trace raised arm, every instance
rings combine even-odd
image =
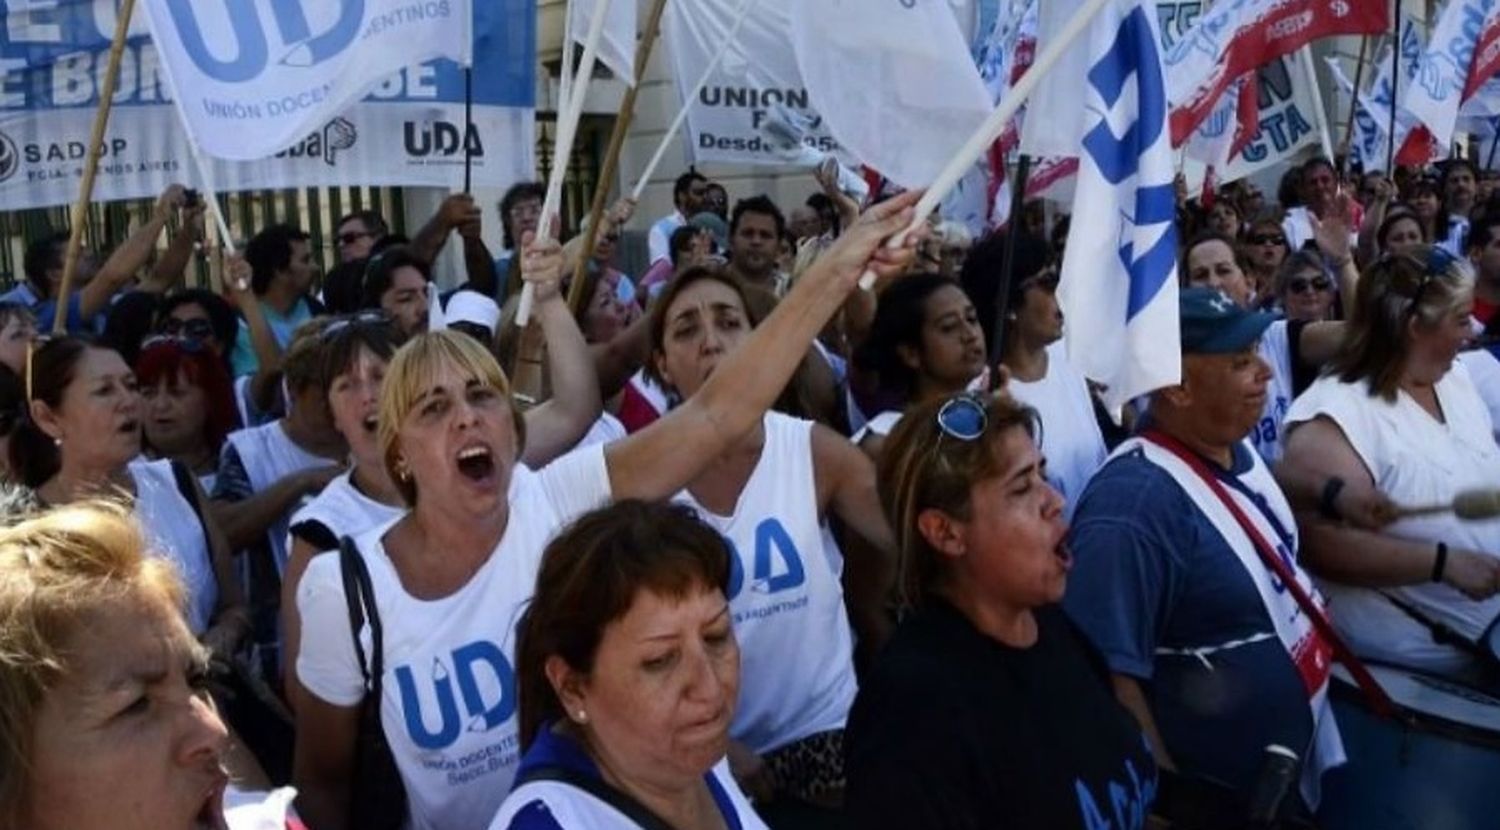
[[[734,441],[757,424],[789,380],[815,338],[843,302],[868,267],[880,274],[904,273],[922,234],[912,234],[900,247],[886,248],[881,243],[912,223],[913,207],[922,193],[914,190],[872,208],[815,263],[768,317],[735,352],[727,357],[695,395],[651,426],[606,449],[613,497],[658,500],[677,492]]]
[[[574,446],[598,418],[602,410],[602,400],[592,354],[559,288],[564,256],[557,242],[550,239],[536,240],[529,231],[522,240],[522,272],[525,279],[535,285],[535,313],[546,339],[548,359],[548,378],[552,393],[550,400],[526,412],[527,439],[522,461],[532,468],[539,468]]]
[[[457,192],[445,198],[432,218],[418,230],[412,238],[410,246],[415,253],[429,263],[434,261],[446,243],[449,235],[455,229],[480,221],[481,211],[470,195]]]
[[[79,303],[80,319],[89,320],[106,309],[112,297],[127,285],[149,261],[157,241],[173,211],[183,203],[185,191],[182,186],[173,184],[158,197],[151,217],[114,250],[101,266],[93,279],[79,290]],[[59,297],[58,302],[65,305],[68,298]]]

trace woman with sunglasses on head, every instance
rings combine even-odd
[[[206,492],[212,491],[217,472],[221,448],[226,436],[238,426],[231,383],[220,359],[210,352],[206,342],[196,339],[158,335],[143,340],[135,366],[136,377],[143,398],[145,451],[152,457],[173,459],[193,472]]]
[[[10,444],[12,470],[43,505],[55,506],[126,492],[156,554],[172,561],[181,572],[188,592],[187,620],[193,633],[218,654],[233,655],[249,632],[250,622],[234,574],[231,550],[212,515],[206,509],[206,497],[190,470],[174,460],[140,460],[142,406],[136,376],[117,353],[76,337],[57,337],[39,342],[32,352],[28,369],[28,416],[17,429]]]
[[[350,556],[314,558],[297,589],[304,630],[296,671],[305,691],[299,709],[295,779],[299,788],[299,811],[319,830],[350,827],[351,807],[373,797],[354,781],[361,706],[379,681],[376,703],[409,803],[410,824],[417,827],[483,827],[493,818],[514,777],[518,754],[514,696],[515,623],[521,606],[532,591],[544,546],[563,524],[609,499],[663,500],[679,492],[759,424],[826,322],[837,312],[867,267],[886,277],[905,272],[916,240],[888,249],[881,243],[911,222],[916,190],[874,208],[793,288],[791,297],[681,405],[650,427],[610,445],[585,448],[533,473],[519,462],[529,426],[510,399],[509,382],[487,350],[459,332],[430,332],[405,345],[393,360],[382,389],[379,437],[385,464],[412,510],[393,523],[355,537]],[[367,682],[355,649],[342,567],[347,561],[366,565],[373,602],[365,619],[381,621],[383,667]],[[524,240],[523,274],[538,285],[536,311],[540,319],[572,320],[556,288],[564,262],[557,242]],[[769,590],[782,587],[784,573],[762,581],[752,566],[742,580]],[[728,321],[728,310],[708,305],[709,323]],[[830,567],[820,547],[809,551],[808,564]]]
[[[1467,264],[1435,246],[1423,246],[1416,254],[1382,258],[1367,270],[1356,297],[1347,335],[1329,371],[1295,402],[1288,415],[1287,452],[1277,476],[1321,494],[1320,509],[1299,513],[1298,522],[1310,567],[1321,575],[1333,620],[1357,653],[1383,662],[1473,681],[1480,666],[1472,652],[1433,637],[1434,625],[1444,626],[1464,642],[1478,643],[1500,614],[1500,522],[1460,520],[1450,513],[1402,518],[1379,533],[1344,524],[1334,503],[1342,495],[1355,501],[1379,491],[1398,504],[1414,506],[1449,503],[1465,489],[1500,487],[1500,453],[1487,410],[1466,368],[1454,359],[1470,337],[1473,277]]]
[[[1060,608],[1071,562],[1064,540],[1063,498],[1045,482],[1045,460],[1035,444],[1035,413],[1008,398],[962,395],[916,406],[891,433],[880,467],[880,497],[900,542],[899,592],[908,612],[862,684],[847,730],[849,789],[846,802],[852,827],[914,829],[963,827],[1142,828],[1156,795],[1157,766],[1135,719],[1115,700],[1104,660]]]

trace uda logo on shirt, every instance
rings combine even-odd
[[[774,594],[799,587],[805,583],[805,571],[802,558],[791,536],[779,520],[773,517],[761,521],[757,526],[755,532],[750,591],[761,594]],[[725,537],[731,551],[728,598],[732,601],[740,595],[745,586],[744,564],[734,541]]]
[[[424,750],[442,750],[454,744],[463,732],[485,732],[503,724],[514,715],[516,708],[516,689],[513,669],[501,650],[492,642],[480,640],[452,650],[448,663],[441,657],[434,658],[425,678],[418,680],[412,666],[404,665],[394,669],[407,733],[414,744]],[[424,702],[437,705],[436,717],[424,710]]]

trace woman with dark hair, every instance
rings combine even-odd
[[[166,297],[158,307],[154,329],[157,334],[185,337],[204,341],[215,354],[227,361],[232,350],[238,326],[236,313],[230,303],[213,292],[203,289],[189,288],[176,291]]]
[[[127,493],[156,553],[176,563],[188,590],[187,617],[191,630],[217,653],[231,655],[249,632],[251,622],[240,597],[229,547],[206,508],[202,488],[186,467],[172,460],[141,461],[141,399],[134,373],[115,352],[76,337],[60,337],[42,342],[33,351],[27,374],[29,413],[10,441],[12,468],[43,504],[56,506],[120,491]]]
[[[879,412],[853,437],[855,442],[877,462],[885,439],[906,408],[927,400],[947,397],[965,389],[984,374],[986,359],[984,338],[977,311],[962,287],[950,278],[934,275],[923,275],[905,278],[881,292],[870,330],[853,355],[856,369],[873,377],[879,396],[897,403],[897,407]]]
[[[1325,502],[1345,489],[1356,499],[1379,492],[1401,505],[1451,504],[1464,489],[1500,487],[1500,457],[1488,411],[1465,367],[1454,359],[1472,334],[1473,275],[1467,263],[1432,245],[1411,254],[1383,258],[1369,268],[1361,281],[1342,348],[1327,373],[1296,401],[1288,415],[1287,451],[1279,477],[1326,483]],[[1320,575],[1332,618],[1357,654],[1391,664],[1474,682],[1481,666],[1472,652],[1453,643],[1480,643],[1500,613],[1500,522],[1459,520],[1450,513],[1401,518],[1382,532],[1356,529],[1332,515],[1299,514],[1303,552]],[[1439,641],[1431,631],[1441,624],[1453,637]]]
[[[1274,295],[1287,321],[1315,322],[1329,319],[1334,310],[1336,284],[1321,255],[1315,252],[1303,250],[1293,254],[1284,261],[1276,274]]]
[[[1002,396],[990,400],[965,394],[916,406],[890,436],[880,467],[881,503],[900,540],[899,597],[909,612],[863,682],[850,719],[847,740],[850,826],[878,828],[1028,827],[1089,828],[1107,825],[1134,830],[1144,827],[1156,793],[1157,767],[1138,723],[1114,697],[1105,661],[1060,607],[1071,565],[1061,496],[1044,480],[1044,460],[1035,443],[1035,413]]]
[[[1283,218],[1278,211],[1258,217],[1251,222],[1244,236],[1241,248],[1244,252],[1249,275],[1258,306],[1274,301],[1275,275],[1290,252],[1282,224]]]
[[[893,542],[876,500],[873,464],[847,438],[821,424],[782,413],[770,410],[753,427],[719,449],[675,497],[730,540],[736,559],[729,594],[746,670],[732,733],[731,763],[741,783],[766,802],[768,822],[775,823],[779,811],[836,810],[843,796],[842,729],[855,692],[854,629],[870,655],[882,641],[889,625],[883,600]],[[751,297],[743,284],[721,271],[687,271],[664,291],[651,316],[652,374],[688,404],[752,340]],[[834,518],[869,545],[842,549],[829,530]],[[845,565],[851,594],[846,604],[842,580]]]
[[[406,510],[399,491],[384,466],[377,439],[378,404],[386,370],[399,342],[393,324],[382,312],[365,312],[330,320],[324,325],[317,372],[333,425],[349,446],[350,468],[331,480],[317,495],[293,513],[290,521],[289,558],[281,583],[282,658],[283,682],[289,700],[296,706],[301,689],[294,668],[301,638],[301,618],[296,605],[297,588],[310,560],[318,554],[337,549],[339,536],[359,534],[374,526],[395,520]]]
[[[1441,188],[1437,180],[1429,176],[1424,176],[1413,181],[1408,190],[1406,201],[1411,207],[1422,228],[1423,240],[1428,244],[1438,244],[1447,238],[1450,219],[1443,205]]]
[[[1391,210],[1375,232],[1378,254],[1405,255],[1419,248],[1426,242],[1425,231],[1421,222],[1414,210],[1400,204]]]
[[[1218,233],[1208,232],[1195,237],[1184,247],[1180,271],[1180,280],[1184,286],[1205,286],[1221,290],[1242,307],[1251,307],[1253,303],[1254,287],[1248,273],[1250,263],[1244,251],[1237,246],[1234,239]]]
[[[395,246],[381,251],[369,259],[363,284],[362,299],[364,308],[381,310],[389,316],[403,340],[429,330],[429,303],[428,286],[431,281],[431,268],[427,261],[419,257],[407,246]]]
[[[628,827],[614,805],[623,802],[669,827],[765,828],[731,776],[726,756],[739,685],[739,654],[727,599],[732,555],[723,537],[682,508],[627,500],[584,516],[551,542],[542,557],[533,597],[517,626],[516,666],[521,756],[516,785],[490,826],[494,830]]]
[[[1206,213],[1203,230],[1210,233],[1215,233],[1237,241],[1241,234],[1243,221],[1238,207],[1232,199],[1225,198],[1222,193],[1220,198],[1216,199]]]
[[[159,335],[144,340],[134,367],[144,406],[144,448],[150,457],[171,459],[184,465],[196,475],[205,492],[211,491],[216,477],[219,455],[225,437],[238,426],[232,387],[222,361],[210,352],[206,342],[194,339]]]

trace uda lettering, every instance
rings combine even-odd
[[[434,657],[425,684],[430,689],[424,693],[419,692],[417,679],[410,665],[399,666],[394,672],[400,697],[401,709],[408,735],[414,744],[425,751],[442,750],[454,744],[463,732],[486,732],[509,721],[516,712],[516,685],[512,666],[498,646],[482,639],[451,651],[451,671],[442,658]],[[429,727],[433,720],[425,708],[429,703],[437,706],[435,727]],[[491,698],[498,696],[497,700],[487,701],[485,691],[489,689]]]
[[[282,51],[275,58],[276,63],[286,66],[313,67],[339,54],[355,40],[365,13],[364,0],[341,0],[339,15],[329,28],[314,34],[304,9],[304,0],[271,0],[267,3],[258,3],[254,0],[223,0],[223,12],[234,35],[235,49],[229,50],[218,44],[211,50],[205,40],[194,5],[201,9],[208,4],[192,0],[167,0],[167,7],[188,56],[202,73],[223,83],[242,83],[260,76],[272,61],[271,46],[259,6],[268,6],[274,26],[281,39]],[[214,53],[235,55],[231,60],[220,60]]]
[[[320,159],[329,166],[336,166],[338,152],[354,148],[358,135],[355,125],[343,117],[339,117],[325,125],[321,131],[315,132],[299,143],[275,155],[279,158],[297,159],[301,158]]]
[[[466,134],[461,127],[446,121],[415,122],[407,121],[404,125],[404,144],[407,155],[414,158],[451,157],[464,154],[466,146],[469,154],[475,159],[484,157],[484,146],[477,126],[470,125]]]

